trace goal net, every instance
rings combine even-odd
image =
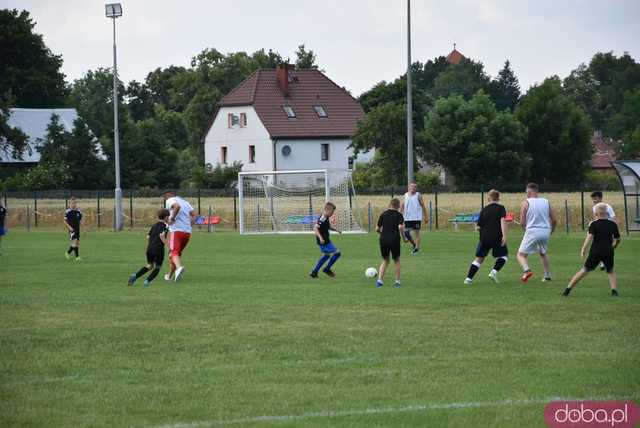
[[[342,170],[302,170],[300,171],[282,171],[248,172],[239,173],[238,181],[240,233],[246,234],[255,233],[307,233],[311,232],[327,201],[333,202],[337,207],[331,221],[336,229],[346,232],[362,232],[361,211],[358,209],[350,171]]]

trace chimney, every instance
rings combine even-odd
[[[293,66],[287,63],[284,63],[277,66],[276,73],[276,78],[280,89],[282,93],[285,97],[289,97],[289,81],[290,83],[289,75],[289,71],[293,69]]]

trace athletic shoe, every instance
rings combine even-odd
[[[331,278],[334,278],[336,276],[335,273],[330,270],[324,269],[323,272],[324,273]]]
[[[143,283],[143,288],[148,288],[150,284],[148,280],[145,280]]]
[[[402,284],[401,286],[401,282],[397,281],[396,281],[394,285],[394,288],[401,288]]]
[[[562,296],[569,296],[570,292],[571,292],[571,288],[569,287],[568,287],[562,292]]]
[[[542,280],[542,282],[551,282],[552,280],[552,278],[550,277],[544,277]]]
[[[171,275],[168,273],[164,275],[165,282],[166,281],[171,281],[172,279],[171,280]]]
[[[376,288],[380,288],[384,285],[383,284],[380,280],[376,280]]]
[[[605,271],[605,266],[603,262],[600,262],[600,269],[601,271]]]
[[[420,250],[420,249],[416,247],[413,249],[411,254],[413,255],[417,254]]]
[[[616,290],[618,289],[612,289],[611,292],[611,296],[614,297],[618,297],[619,295],[618,291]]]
[[[497,272],[491,271],[488,276],[495,284],[499,284],[500,281],[499,281],[498,277]]]
[[[525,271],[521,277],[521,282],[526,283],[527,283],[530,278],[534,275],[532,271]]]
[[[469,278],[467,278],[464,280],[464,284],[467,285],[471,285],[473,282],[473,280]]]
[[[65,257],[67,260],[71,260],[71,256],[70,253],[66,252],[65,253]]]
[[[177,268],[174,274],[174,280],[175,282],[179,282],[181,279],[185,268],[183,267],[185,266],[179,266],[181,267]]]
[[[82,261],[82,258],[81,257],[77,257],[76,256],[75,261],[78,262]]]
[[[135,274],[133,274],[129,277],[128,282],[128,286],[133,286],[136,280],[137,279]]]
[[[310,277],[315,279],[318,278],[318,273],[316,271],[312,271],[309,275]]]

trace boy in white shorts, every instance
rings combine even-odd
[[[556,228],[557,222],[548,200],[538,196],[539,189],[537,183],[529,183],[526,190],[527,194],[527,199],[522,203],[520,217],[521,226],[526,230],[521,244],[518,251],[517,258],[523,270],[521,281],[525,283],[534,275],[529,267],[527,258],[529,254],[536,253],[540,254],[544,269],[544,274],[543,281],[551,281],[551,275],[547,253],[548,243],[550,236]]]

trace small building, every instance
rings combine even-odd
[[[249,76],[219,102],[204,138],[205,163],[207,168],[241,162],[243,171],[276,171],[318,169],[352,169],[355,164],[355,154],[350,146],[359,121],[364,117],[364,112],[356,99],[320,71],[316,70],[296,70],[292,65],[284,64],[275,69],[259,69]],[[357,162],[368,162],[372,157],[373,151],[358,154]]]
[[[446,60],[449,64],[456,65],[466,58],[462,53],[457,50],[456,45],[454,42],[454,49],[447,55]]]
[[[617,160],[614,140],[603,136],[601,131],[595,131],[592,137],[593,152],[591,162],[591,166],[593,170],[604,172],[610,174],[614,174],[615,170],[610,162]]]
[[[51,117],[55,114],[59,117],[59,123],[64,127],[65,131],[70,132],[74,129],[74,122],[78,117],[78,113],[76,109],[72,108],[11,108],[8,120],[8,125],[13,128],[18,128],[28,136],[28,145],[21,159],[12,157],[11,153],[5,153],[0,150],[0,167],[8,169],[21,170],[36,166],[40,160],[40,154],[37,149],[40,139],[46,139],[47,127],[51,121]],[[104,158],[104,155],[100,151],[100,156]]]

